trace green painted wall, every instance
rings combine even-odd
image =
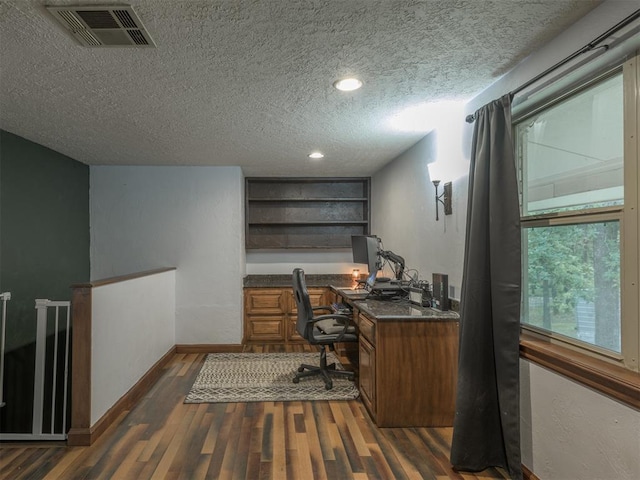
[[[0,292],[11,292],[12,297],[7,306],[6,347],[4,387],[6,406],[0,410],[0,430],[4,432],[30,431],[33,372],[33,356],[36,326],[35,299],[71,300],[70,284],[89,281],[90,276],[89,243],[89,167],[66,156],[0,129]]]

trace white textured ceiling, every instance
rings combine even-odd
[[[404,109],[427,102],[470,99],[536,49],[601,2],[586,0],[485,1],[457,0],[306,0],[129,0],[156,43],[157,49],[113,48],[98,49],[79,46],[52,18],[42,5],[104,5],[121,1],[1,0],[0,5],[0,127],[90,165],[241,165],[246,175],[325,176],[369,175],[420,139],[426,132],[403,132],[390,128],[388,119]],[[356,75],[366,83],[362,89],[349,93],[337,92],[331,83],[345,76]],[[318,148],[327,155],[323,161],[310,161],[305,155]]]

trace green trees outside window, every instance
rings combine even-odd
[[[523,230],[526,255],[526,283],[523,322],[619,353],[621,348],[620,327],[620,230],[618,221],[529,228]]]

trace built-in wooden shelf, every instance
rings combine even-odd
[[[267,221],[265,222],[249,222],[249,225],[276,225],[291,226],[318,225],[365,225],[369,223],[365,221],[309,221],[273,222]]]
[[[246,179],[245,198],[245,233],[247,249],[327,248],[347,248],[351,246],[351,236],[369,234],[370,228],[370,179],[366,177],[297,178],[255,177]]]
[[[368,198],[363,197],[361,198],[357,197],[351,198],[347,197],[335,198],[324,198],[318,197],[316,198],[284,198],[280,199],[268,198],[248,198],[249,202],[362,202],[367,201],[368,203]]]

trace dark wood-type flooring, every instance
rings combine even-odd
[[[176,354],[159,381],[137,406],[126,414],[90,447],[68,447],[63,442],[0,444],[0,479],[189,479],[330,479],[480,479],[508,478],[502,470],[491,469],[475,474],[459,473],[452,470],[448,459],[452,433],[452,428],[377,428],[360,401],[277,402],[210,404],[184,404],[183,400],[203,363],[204,354]],[[285,351],[284,345],[247,347],[246,351]],[[309,346],[291,346],[286,351],[310,350]],[[348,359],[342,358],[344,364],[349,369]]]

